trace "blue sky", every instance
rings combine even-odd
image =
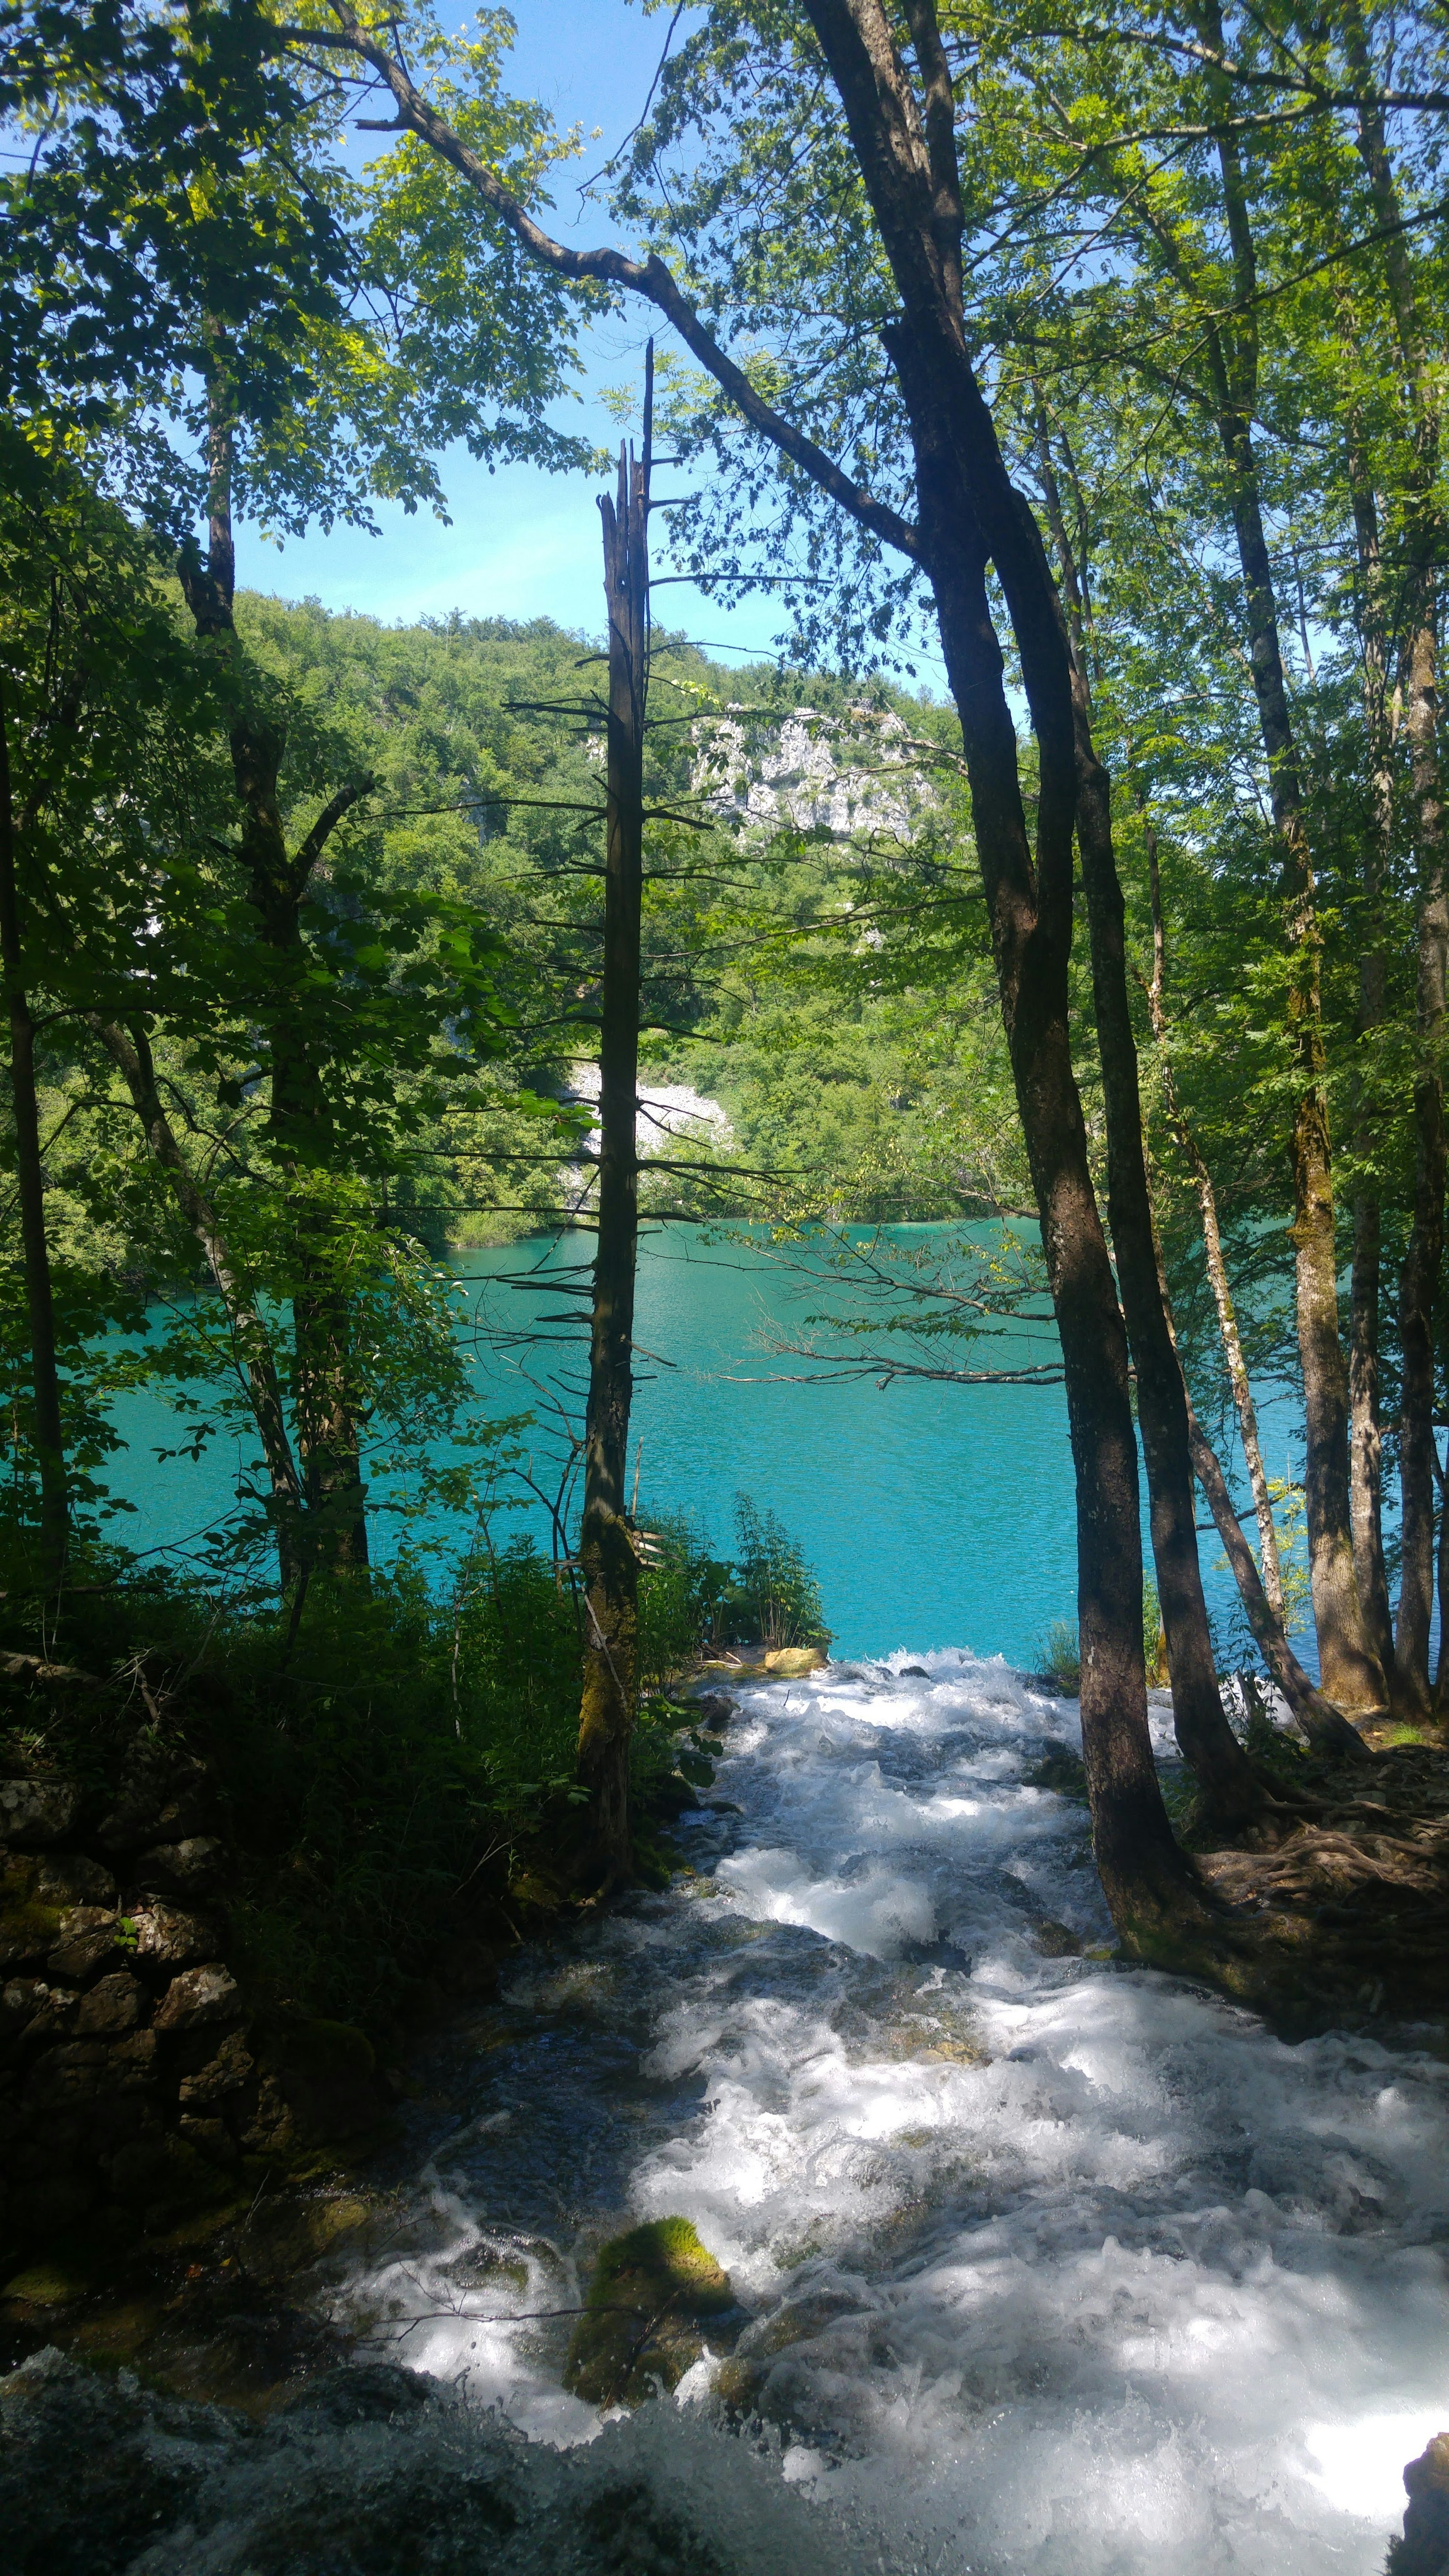
[[[379,509],[379,537],[344,528],[276,545],[244,531],[238,570],[246,585],[288,597],[316,596],[329,609],[351,609],[392,621],[450,612],[526,618],[542,614],[594,634],[602,627],[600,538],[594,485],[577,476],[552,476],[525,465],[504,466],[491,475],[459,448],[446,456],[442,472],[453,524],[394,508]],[[673,11],[646,13],[632,0],[514,0],[518,32],[510,86],[548,105],[560,124],[602,129],[582,160],[559,173],[552,227],[581,245],[612,238],[605,210],[581,204],[576,190],[636,122],[648,94]],[[600,329],[590,352],[590,391],[583,406],[562,406],[558,418],[609,445],[618,435],[595,390],[641,376],[646,321],[641,309],[637,330],[616,322]],[[682,585],[668,593],[668,620],[709,642],[732,644],[742,652],[767,651],[779,621],[779,608],[757,600],[734,612]]]

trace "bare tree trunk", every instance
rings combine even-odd
[[[16,836],[6,709],[0,692],[0,964],[3,968],[10,1038],[10,1069],[16,1132],[17,1180],[31,1357],[35,1445],[41,1492],[40,1527],[41,1564],[47,1583],[58,1579],[64,1567],[68,1547],[70,1500],[63,1431],[51,1276],[44,1205],[44,1175],[39,1134],[34,1022],[25,982],[16,867]]]
[[[1072,664],[1072,694],[1077,786],[1076,826],[1087,902],[1095,1000],[1107,1119],[1110,1223],[1122,1301],[1137,1379],[1138,1417],[1147,1467],[1151,1531],[1179,1747],[1203,1787],[1205,1804],[1224,1824],[1239,1824],[1261,1806],[1261,1793],[1222,1706],[1199,1563],[1185,1384],[1164,1307],[1146,1168],[1136,1049],[1128,995],[1124,906],[1113,846],[1109,779],[1094,750],[1082,590],[1061,507],[1043,411],[1039,426],[1039,456],[1044,498],[1064,586]]]
[[[246,1384],[268,1474],[282,1590],[289,1594],[302,1575],[306,1554],[303,1495],[287,1432],[283,1399],[269,1332],[239,1275],[213,1206],[189,1169],[163,1105],[145,1032],[139,1025],[130,1031],[89,1014],[90,1021],[124,1078],[152,1155],[168,1176],[179,1208],[206,1260],[226,1310],[238,1363]]]
[[[648,673],[648,517],[652,415],[652,343],[642,459],[621,448],[616,502],[601,497],[609,648],[604,972],[600,1045],[600,1139],[597,1247],[594,1268],[581,1549],[585,1594],[584,1676],[578,1747],[578,1781],[588,1791],[591,1853],[608,1886],[626,1878],[630,1869],[629,1754],[637,1691],[638,1562],[626,1505],[638,1214],[637,1113],[644,734]]]

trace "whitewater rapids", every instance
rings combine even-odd
[[[1177,1979],[1115,1964],[1081,1806],[1023,1778],[1052,1744],[1079,1745],[1075,1714],[999,1664],[946,1652],[827,1669],[802,1682],[745,1687],[707,1805],[678,1828],[695,1873],[542,1951],[521,1951],[496,2005],[434,2050],[428,2080],[455,2115],[422,2112],[413,2167],[395,2172],[397,2220],[363,2263],[322,2265],[312,2294],[370,2357],[420,2373],[432,2401],[393,2421],[222,2439],[181,2520],[128,2561],[146,2576],[296,2568],[529,2566],[741,2576],[884,2570],[887,2576],[1221,2576],[1375,2576],[1404,2509],[1400,2469],[1449,2418],[1449,2078],[1438,2028],[1281,2041],[1253,2017]],[[561,2390],[570,2321],[599,2243],[630,2222],[680,2212],[730,2273],[743,2318],[671,2396],[609,2420]],[[353,2494],[437,2493],[441,2555],[310,2555],[314,2498],[350,2480]],[[490,2461],[533,2505],[481,2554],[446,2555],[447,2495]],[[291,2514],[292,2555],[261,2545]]]

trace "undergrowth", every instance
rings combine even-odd
[[[205,1757],[222,1803],[224,1837],[239,1857],[227,1895],[230,1958],[256,1997],[380,2029],[407,2019],[437,1947],[464,1927],[509,1940],[519,1926],[519,1888],[548,1892],[577,1816],[574,1761],[581,1678],[581,1609],[569,1579],[526,1542],[460,1564],[445,1591],[406,1563],[366,1578],[314,1579],[295,1627],[285,1609],[229,1598],[201,1582],[99,1555],[76,1565],[59,1602],[42,1610],[13,1563],[0,1608],[0,1643],[95,1679],[103,1686],[14,1677],[0,1687],[0,1774],[62,1772],[103,1802],[137,1747],[168,1746]],[[705,1784],[715,1746],[698,1734],[698,1711],[669,1690],[716,1638],[741,1576],[681,1523],[660,1532],[640,1583],[640,1714],[631,1759],[644,1875],[663,1867],[655,1829],[681,1805],[681,1783]]]

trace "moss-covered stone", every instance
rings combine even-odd
[[[589,2402],[601,2405],[642,2403],[661,2384],[672,2389],[700,2354],[700,2324],[734,2305],[730,2280],[686,2218],[675,2216],[644,2224],[607,2243],[601,2252],[584,2314],[574,2332],[564,2376],[566,2387]]]

